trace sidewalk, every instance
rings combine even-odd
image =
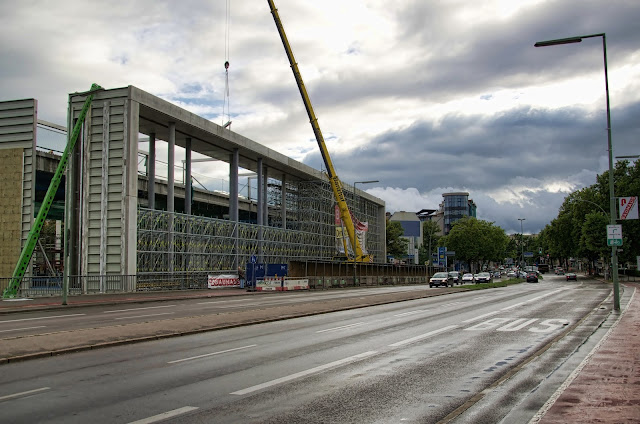
[[[625,283],[626,290],[636,290],[628,305],[622,305],[622,317],[592,353],[583,368],[579,369],[575,377],[546,412],[538,422],[542,424],[587,423],[640,423],[640,283]]]
[[[206,289],[200,290],[178,291],[145,292],[125,293],[99,294],[92,294],[76,296],[68,296],[67,301],[67,305],[62,305],[62,296],[38,297],[27,299],[10,299],[0,300],[0,314],[7,313],[45,310],[49,310],[58,308],[63,309],[73,307],[135,303],[151,302],[156,301],[171,301],[179,299],[207,298],[231,296],[264,294],[268,292],[249,292],[243,289],[235,288],[222,288],[218,289]]]

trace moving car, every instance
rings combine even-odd
[[[511,277],[516,277],[517,275],[516,271],[510,271],[507,273],[507,277],[513,278]]]
[[[453,286],[453,278],[446,272],[438,272],[431,277],[429,281],[429,285],[430,287],[439,286],[443,286],[447,287],[449,284],[452,288]]]
[[[564,271],[563,268],[559,267],[555,269],[555,274],[558,275],[564,275]]]
[[[528,272],[526,276],[526,281],[529,282],[533,282],[537,283],[538,281],[538,276],[536,272]]]
[[[566,275],[566,279],[567,281],[572,280],[576,280],[577,282],[577,275],[574,273],[567,273]]]
[[[475,280],[474,275],[470,273],[467,273],[462,276],[462,283],[473,283]]]
[[[457,271],[451,271],[450,273],[449,271],[449,275],[453,280],[453,284],[461,284],[461,277],[459,272]]]
[[[475,281],[477,283],[490,283],[491,281],[491,274],[487,272],[482,272],[478,274],[476,274]]]

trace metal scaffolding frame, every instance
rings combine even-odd
[[[228,220],[196,216],[151,209],[139,208],[137,231],[137,271],[139,275],[162,272],[215,272],[235,270],[234,264],[246,264],[259,250],[259,225],[239,222],[237,248],[234,236],[235,223]],[[266,263],[287,263],[291,261],[331,260],[336,258],[336,237],[333,194],[327,181],[305,181],[286,183],[286,228],[282,228],[282,182],[270,178],[268,187],[269,225],[262,226],[262,260]],[[385,228],[378,222],[377,205],[365,198],[357,197],[357,206],[353,211],[360,220],[369,222],[367,249],[376,256],[383,255],[380,230]]]

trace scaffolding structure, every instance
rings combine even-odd
[[[330,261],[336,258],[336,233],[333,194],[327,181],[306,181],[286,183],[286,228],[282,228],[282,182],[269,179],[268,189],[269,225],[260,226],[252,223],[234,222],[228,220],[190,215],[143,208],[138,209],[137,259],[138,275],[154,273],[209,272],[235,271],[236,264],[242,266],[250,261],[251,256],[261,253],[261,261],[265,263],[288,263],[292,261]],[[377,204],[359,197],[354,212],[360,219],[369,223],[367,249],[375,255],[383,255],[380,230],[385,228],[378,221]]]

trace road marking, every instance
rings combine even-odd
[[[171,364],[178,363],[191,360],[217,355],[230,352],[246,349],[247,349],[258,346],[256,344],[252,344],[254,345],[251,345],[235,348],[225,350],[206,354],[181,359],[168,362],[166,363]]]
[[[126,317],[122,317],[114,318],[117,320],[132,319],[139,318],[143,318],[156,316],[160,316],[165,315],[174,314],[174,312],[166,312],[168,313],[149,314],[145,315],[133,316]]]
[[[236,299],[232,300],[222,300],[214,301],[204,302],[196,303],[200,305],[215,304],[222,303],[239,302],[246,301],[246,299]]]
[[[335,331],[350,328],[358,326],[365,324],[365,322],[359,322],[357,323],[352,324],[336,327],[327,329],[316,331],[316,333],[322,333],[324,332]]]
[[[187,406],[184,407],[165,412],[154,416],[128,423],[131,424],[148,424],[156,422],[165,420],[171,418],[199,409],[198,407]]]
[[[441,305],[441,307],[457,305],[458,304],[465,303],[461,301],[455,301],[457,302],[453,302]]]
[[[462,323],[470,323],[484,318],[490,316],[500,313],[502,311],[493,311],[473,318],[462,321]]]
[[[250,393],[286,382],[303,377],[329,369],[360,360],[371,356],[377,354],[376,350],[367,352],[349,357],[310,369],[286,376],[234,392],[229,393],[233,395],[244,395]]]
[[[29,327],[13,329],[4,330],[0,330],[0,333],[6,332],[17,331],[34,329],[41,328],[46,328],[46,326],[36,326],[32,327]]]
[[[417,314],[420,313],[426,312],[429,310],[414,310],[416,311],[412,311],[399,314],[394,315],[394,317],[400,317]]]
[[[135,311],[151,309],[166,308],[173,307],[177,305],[161,305],[163,306],[144,307],[138,308],[134,308],[117,310],[103,311],[103,313],[113,313],[124,312]]]
[[[389,345],[389,347],[397,347],[402,346],[436,335],[450,330],[459,327],[456,325],[453,325],[446,327],[427,333],[395,343]]]
[[[501,311],[504,311],[512,309],[525,304],[528,302],[521,302],[501,309]]]
[[[13,394],[0,397],[0,401],[3,401],[16,398],[30,395],[36,393],[48,390],[51,388],[47,387],[43,387],[41,388],[35,389],[23,392]]]
[[[67,317],[84,316],[87,314],[70,314],[68,315],[57,315],[42,317],[31,318],[27,318],[11,320],[0,321],[0,324],[7,323],[29,321],[35,320],[50,319]]]

